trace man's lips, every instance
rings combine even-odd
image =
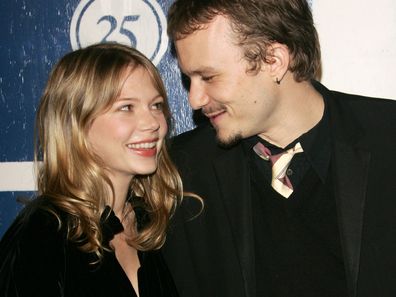
[[[227,111],[225,110],[218,110],[220,111],[210,112],[205,112],[204,110],[204,115],[210,119],[210,120],[214,119],[223,114]]]

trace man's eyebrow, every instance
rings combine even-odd
[[[217,72],[216,71],[213,67],[200,67],[202,68],[195,69],[191,71],[187,71],[183,73],[187,75],[189,76],[194,75],[201,75],[211,73]]]

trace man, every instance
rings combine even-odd
[[[331,91],[316,81],[320,66],[320,49],[309,6],[305,0],[176,0],[169,12],[169,33],[174,42],[181,71],[189,78],[189,100],[193,110],[201,110],[211,123],[174,138],[173,156],[182,174],[185,190],[202,196],[205,205],[202,211],[194,199],[185,198],[175,215],[164,251],[181,296],[286,297],[373,297],[396,296],[396,184],[393,177],[396,164],[396,103],[391,100],[378,100]]]

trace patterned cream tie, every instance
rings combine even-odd
[[[263,143],[258,142],[252,149],[262,158],[266,160],[270,160],[272,165],[272,178],[271,185],[273,188],[275,190],[284,197],[287,198],[291,195],[293,191],[293,187],[290,180],[286,174],[288,167],[292,159],[295,154],[303,152],[301,145],[299,142],[292,148],[286,151],[276,155],[272,155],[269,149],[262,144]]]

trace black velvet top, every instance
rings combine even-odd
[[[0,296],[5,297],[31,297],[35,296],[68,297],[102,297],[133,297],[137,296],[129,280],[112,251],[104,251],[103,260],[98,264],[92,264],[93,255],[80,251],[75,244],[66,239],[66,231],[63,227],[58,230],[58,221],[54,215],[39,205],[43,203],[48,203],[48,199],[38,198],[36,202],[29,204],[19,215],[0,241]],[[138,251],[140,266],[138,273],[139,293],[140,297],[177,297],[178,295],[160,251],[154,251],[144,252]],[[101,226],[104,239],[103,245],[106,246],[115,235],[123,230],[122,224],[110,208],[107,207],[102,215]],[[140,209],[135,209],[138,226],[142,224],[145,212]],[[57,211],[62,219],[67,215]]]

